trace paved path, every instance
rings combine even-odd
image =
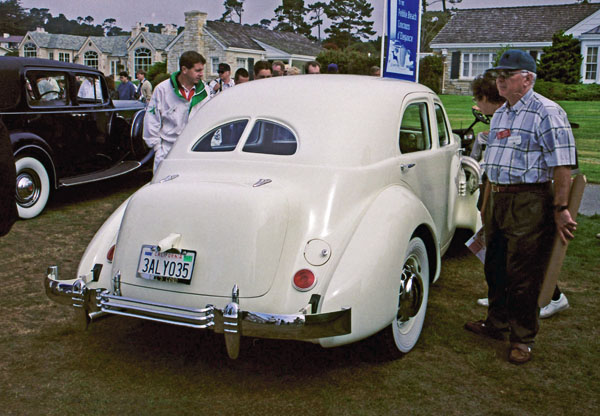
[[[580,206],[579,210],[579,214],[590,216],[596,214],[600,214],[600,185],[596,184],[587,184],[584,193]]]

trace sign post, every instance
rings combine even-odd
[[[420,43],[420,30],[421,0],[386,0],[387,12],[386,24],[384,26],[384,35],[387,34],[387,38],[383,68],[383,77],[389,77],[416,82],[418,81],[418,67],[419,63],[418,55]]]

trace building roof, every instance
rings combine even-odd
[[[322,47],[309,39],[305,36],[289,32],[276,31],[229,22],[207,21],[205,27],[214,37],[226,47],[259,50],[265,50],[257,41],[268,45],[291,55],[302,55],[315,56],[319,54],[322,49]]]
[[[36,44],[39,47],[51,49],[79,50],[87,38],[86,36],[69,35],[61,34],[53,34],[45,32],[34,32],[28,32],[24,39],[26,43],[29,36]]]
[[[560,30],[568,30],[600,9],[600,3],[592,3],[588,4],[573,4],[538,6],[453,10],[454,15],[450,20],[431,42],[432,44],[481,43],[497,43],[506,44],[528,42],[551,42],[553,34]]]
[[[0,42],[3,43],[20,43],[24,36],[16,35],[9,35],[11,36],[4,37],[0,37]]]
[[[109,54],[113,56],[127,56],[127,41],[131,38],[128,36],[110,36],[106,37],[96,36],[90,36],[90,38],[99,49],[103,53]]]
[[[600,34],[600,26],[598,26],[584,33],[585,34]]]

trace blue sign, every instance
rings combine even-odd
[[[389,77],[416,82],[418,75],[418,58],[420,26],[420,8],[421,0],[388,0],[387,27],[387,41],[383,75],[385,77]]]

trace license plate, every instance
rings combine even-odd
[[[137,274],[138,277],[150,280],[155,280],[178,283],[190,284],[193,272],[195,262],[196,252],[188,250],[181,250],[181,253],[159,252],[156,250],[156,246],[148,245],[143,245],[139,260]]]

